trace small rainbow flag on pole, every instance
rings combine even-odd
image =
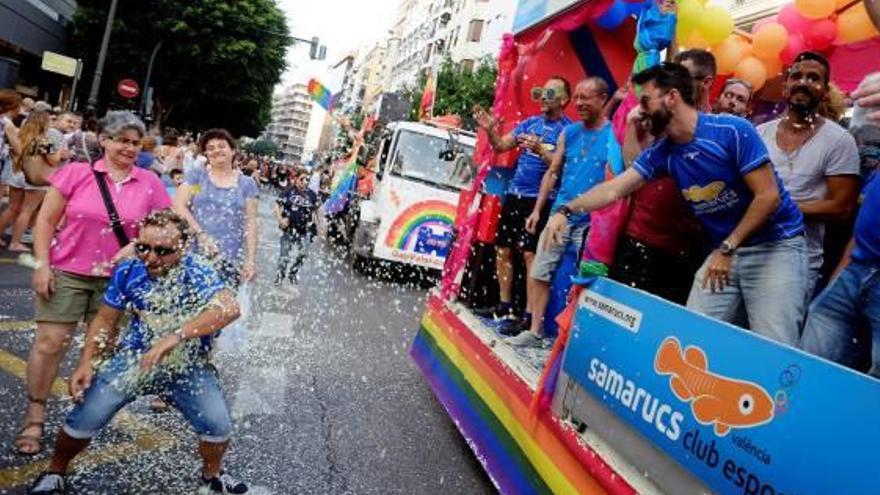
[[[307,90],[311,97],[320,105],[329,112],[335,103],[335,96],[321,83],[316,79],[313,78],[309,81]]]

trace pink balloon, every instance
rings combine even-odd
[[[812,24],[804,34],[804,41],[807,48],[811,50],[823,51],[829,48],[837,37],[837,26],[834,21],[827,19],[822,19]]]
[[[806,43],[803,38],[803,37],[796,33],[792,33],[789,37],[786,47],[780,52],[780,59],[786,67],[791,64],[797,55],[806,50]]]
[[[777,22],[785,26],[789,33],[805,33],[815,21],[802,16],[796,9],[793,2],[782,7],[777,16]]]

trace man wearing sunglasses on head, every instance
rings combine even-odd
[[[513,265],[513,250],[521,251],[526,265],[526,273],[530,272],[537,245],[537,235],[526,230],[526,221],[534,209],[544,175],[553,157],[557,140],[564,128],[573,122],[562,112],[570,100],[570,84],[563,77],[553,76],[548,79],[543,87],[532,88],[531,97],[540,104],[541,114],[529,117],[521,122],[508,134],[499,135],[497,120],[479,106],[474,107],[474,117],[479,126],[486,131],[490,144],[496,152],[505,152],[519,147],[522,151],[518,159],[513,179],[509,183],[504,199],[496,240],[496,268],[500,291],[499,306],[478,313],[503,321],[502,334],[518,333],[514,328],[528,328],[528,312],[525,320],[517,324],[518,319],[512,307]],[[545,209],[535,231],[540,232],[546,222],[549,212]],[[527,299],[531,300],[533,285],[527,276]]]
[[[216,373],[208,358],[214,335],[240,315],[234,292],[225,286],[214,269],[186,251],[189,234],[184,220],[168,208],[151,214],[143,220],[135,245],[137,257],[122,263],[114,271],[97,314],[89,326],[79,364],[70,378],[69,389],[76,405],[63,422],[48,469],[33,483],[29,494],[63,494],[66,484],[65,475],[72,460],[88,446],[91,440],[115,415],[117,411],[141,395],[157,394],[177,408],[199,436],[198,450],[203,460],[201,493],[246,493],[248,487],[221,470],[221,464],[232,430],[230,415]],[[116,326],[126,311],[133,313],[128,328],[117,343]],[[114,349],[110,356],[103,356],[105,349]]]

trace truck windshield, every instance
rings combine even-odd
[[[473,147],[459,143],[456,148],[459,152],[453,161],[447,161],[440,157],[441,153],[448,148],[447,139],[427,135],[409,131],[401,131],[398,138],[397,150],[391,172],[399,175],[455,188],[462,188],[469,184],[473,175],[472,159]]]

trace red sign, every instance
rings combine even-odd
[[[136,81],[132,79],[124,79],[118,82],[117,89],[118,93],[121,97],[130,99],[136,97],[139,93],[140,89]]]

